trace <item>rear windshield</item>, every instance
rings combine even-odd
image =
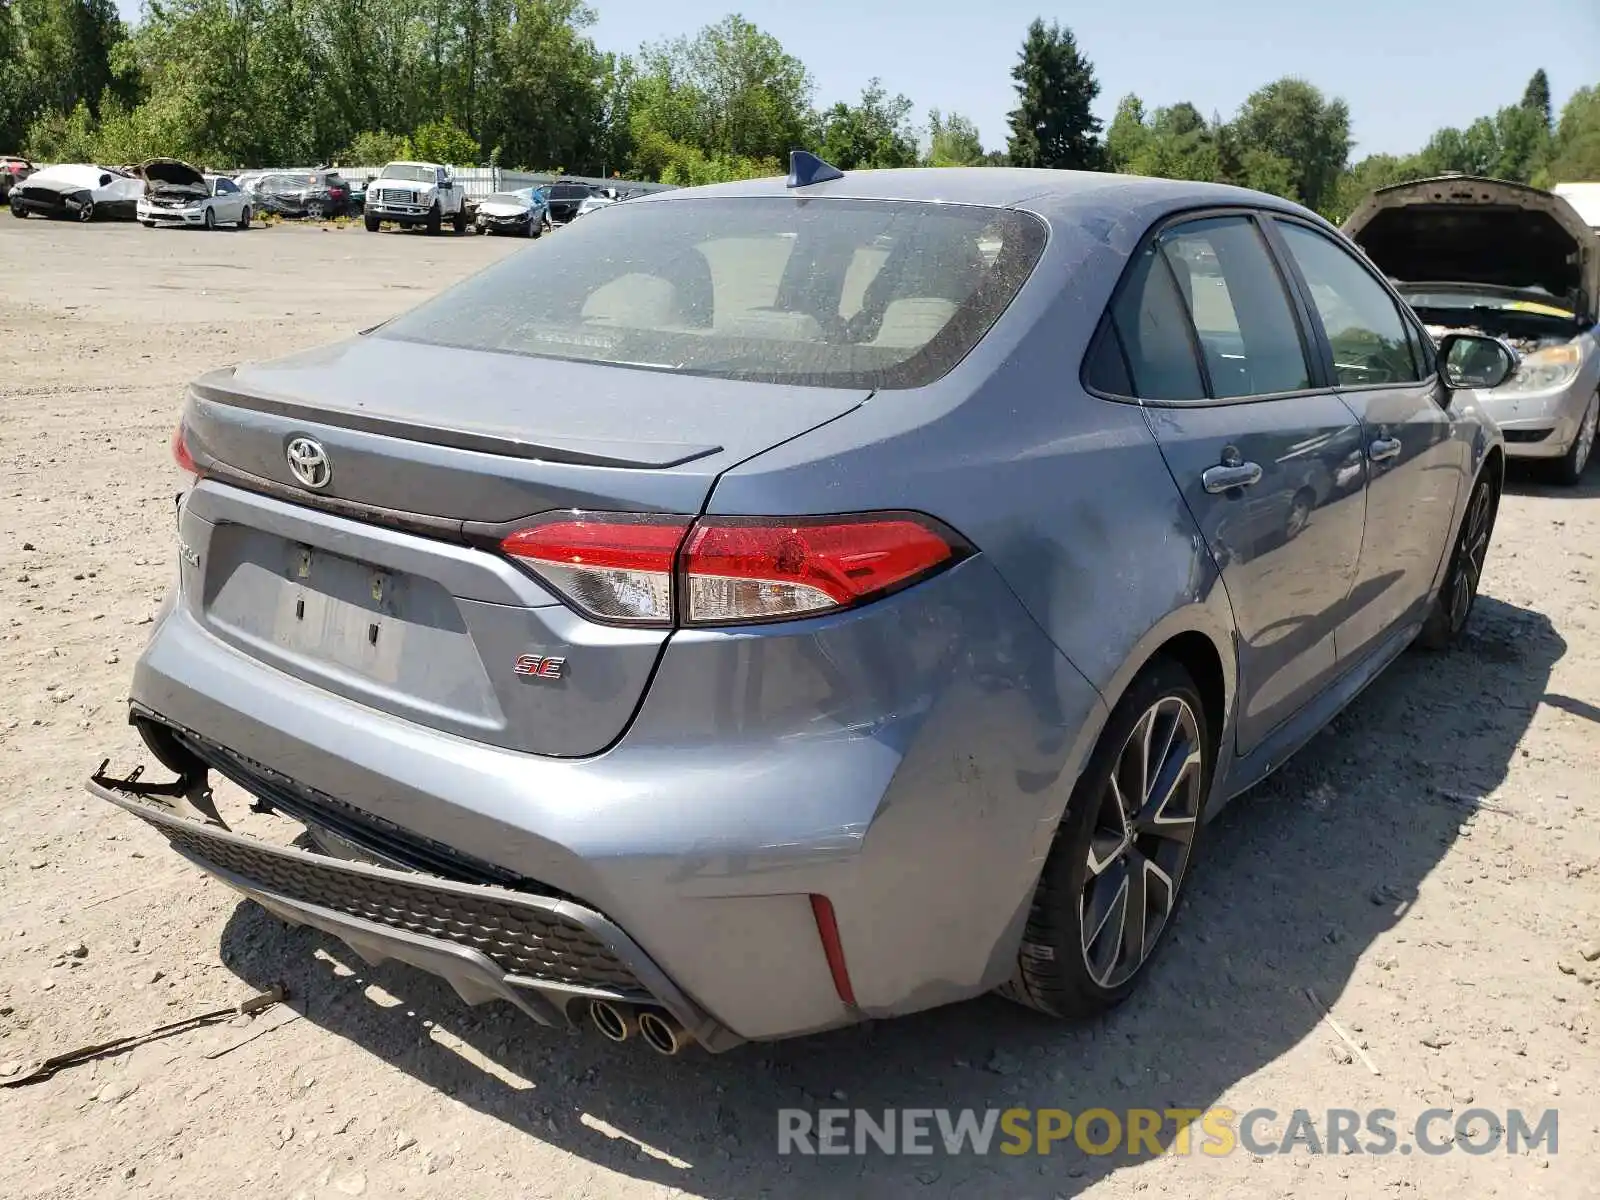
[[[1042,221],[1017,211],[944,204],[783,197],[689,198],[616,205],[487,269],[382,327],[377,336],[446,346],[650,368],[693,375],[852,388],[923,386],[946,373],[975,346],[1013,298],[1037,262],[1047,236]]]

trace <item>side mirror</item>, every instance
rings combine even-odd
[[[1437,349],[1445,381],[1451,389],[1494,389],[1508,381],[1520,368],[1520,358],[1516,351],[1501,339],[1478,334],[1452,333],[1442,338]]]
[[[101,174],[99,178],[98,185],[102,187],[108,186],[112,181],[112,176],[109,174]]]

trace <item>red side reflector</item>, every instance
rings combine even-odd
[[[814,917],[827,961],[837,993],[842,1001],[852,1008],[857,1005],[845,960],[834,910],[830,900],[826,896],[811,894],[810,901]]]

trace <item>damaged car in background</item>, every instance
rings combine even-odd
[[[14,156],[0,155],[0,203],[6,202],[13,187],[19,184],[35,172],[36,168],[29,160]]]
[[[248,195],[229,177],[207,174],[190,164],[174,159],[158,159],[144,164],[141,170],[145,180],[145,190],[135,206],[138,220],[149,229],[158,225],[212,229],[223,227],[248,229],[252,215]]]
[[[257,211],[285,217],[301,217],[312,220],[321,220],[343,215],[347,212],[350,190],[349,185],[338,171],[319,168],[312,170],[276,172],[267,174],[254,182],[249,192]]]
[[[134,220],[137,202],[144,192],[144,181],[134,173],[122,168],[90,164],[63,164],[39,170],[11,189],[8,200],[12,214],[19,218],[36,215],[88,222],[95,219]]]
[[[497,233],[533,238],[541,236],[549,227],[548,209],[541,200],[536,199],[536,190],[531,188],[519,191],[494,193],[484,198],[476,207],[475,226],[479,233]]]
[[[1347,220],[1343,229],[1393,281],[1436,341],[1451,333],[1486,334],[1506,341],[1521,354],[1521,367],[1505,384],[1482,392],[1479,400],[1503,431],[1509,456],[1544,461],[1561,483],[1577,484],[1588,464],[1600,422],[1600,333],[1595,329],[1600,288],[1600,238],[1563,197],[1525,185],[1477,177],[1451,176],[1396,185],[1373,193]]]

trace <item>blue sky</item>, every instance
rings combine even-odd
[[[1518,99],[1532,71],[1544,66],[1558,107],[1577,87],[1600,82],[1600,1],[1588,0],[1111,0],[1042,8],[1037,0],[745,0],[590,0],[599,18],[591,33],[604,50],[630,51],[643,42],[691,32],[736,10],[775,36],[813,72],[818,103],[854,99],[872,75],[916,102],[919,121],[930,105],[974,118],[988,147],[1003,147],[1013,95],[1009,75],[1028,22],[1037,15],[1072,27],[1101,81],[1100,116],[1108,121],[1121,95],[1133,90],[1151,107],[1189,99],[1204,113],[1230,116],[1253,88],[1282,75],[1298,75],[1350,103],[1355,154],[1413,151],[1440,125],[1461,125]],[[135,15],[140,0],[118,0],[125,16]]]

